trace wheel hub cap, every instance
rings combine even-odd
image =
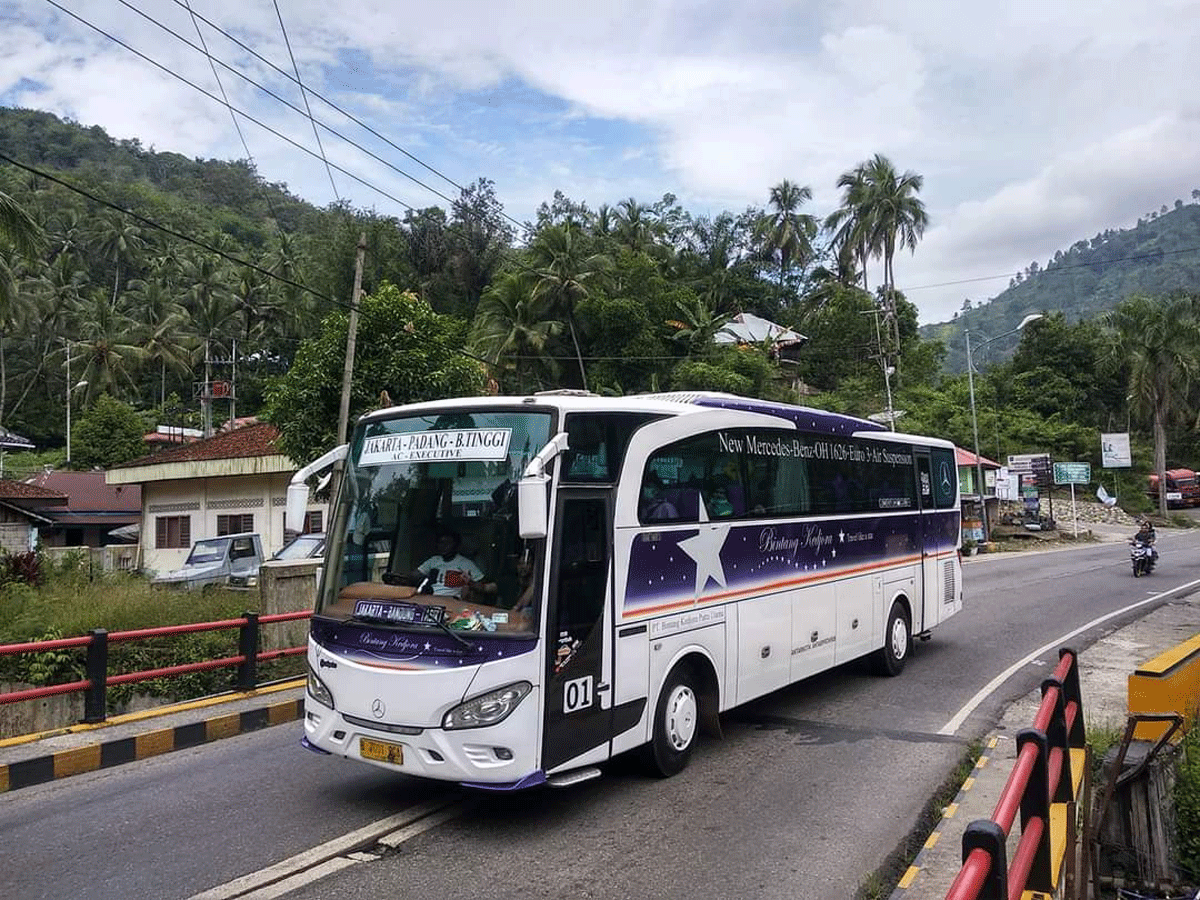
[[[694,737],[697,723],[697,706],[695,696],[691,689],[683,685],[677,685],[670,694],[666,707],[665,729],[669,742],[676,751],[682,751],[690,745]]]

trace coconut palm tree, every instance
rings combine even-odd
[[[1160,486],[1165,484],[1167,428],[1171,418],[1187,410],[1187,389],[1200,371],[1200,319],[1195,298],[1180,297],[1163,300],[1134,295],[1104,317],[1103,322],[1108,335],[1107,362],[1113,366],[1128,365],[1131,404],[1134,409],[1151,420],[1154,439],[1155,468]],[[1159,514],[1165,518],[1167,514],[1166,490],[1159,490]]]
[[[505,274],[490,286],[481,297],[474,326],[476,344],[493,366],[512,372],[512,389],[521,394],[557,383],[557,364],[548,354],[549,343],[562,331],[562,324],[549,316],[548,302],[534,295],[535,278],[524,272]]]
[[[36,256],[45,244],[41,229],[31,216],[6,193],[0,191],[0,252],[0,264],[0,420],[3,419],[7,397],[7,375],[4,356],[4,341],[20,317],[17,275],[20,263]]]
[[[758,224],[757,232],[764,254],[774,260],[778,261],[780,290],[784,288],[787,274],[796,264],[807,262],[813,255],[812,241],[818,230],[817,220],[811,215],[800,212],[800,208],[813,197],[810,186],[800,186],[786,179],[770,189],[770,210],[764,213]]]
[[[86,382],[85,402],[94,401],[102,392],[119,399],[128,395],[136,389],[135,374],[138,368],[148,357],[147,351],[138,340],[138,323],[120,303],[116,309],[97,292],[80,305],[76,312],[78,338],[73,343],[72,362],[78,357],[83,363],[82,380]]]
[[[146,245],[140,228],[132,221],[117,213],[110,213],[100,219],[97,224],[94,239],[95,246],[103,259],[111,261],[113,268],[113,292],[110,305],[116,308],[122,273],[133,264]]]
[[[832,233],[832,243],[837,255],[839,275],[845,278],[848,287],[855,279],[855,273],[861,276],[863,290],[869,290],[867,263],[876,250],[872,245],[874,230],[868,207],[868,187],[865,174],[865,164],[861,164],[839,176],[837,186],[843,190],[841,206],[827,217],[824,223],[825,228]]]
[[[929,221],[924,204],[917,196],[923,185],[923,177],[911,171],[899,175],[891,161],[881,154],[877,154],[864,165],[863,177],[867,186],[864,215],[870,224],[870,248],[882,257],[884,302],[890,318],[895,346],[899,348],[899,325],[896,317],[895,288],[893,261],[896,250],[907,248],[914,251]]]
[[[537,279],[532,292],[536,299],[545,301],[552,315],[562,316],[568,326],[577,358],[582,385],[586,391],[587,381],[574,321],[574,313],[578,303],[589,295],[589,290],[611,267],[611,262],[601,254],[587,255],[580,230],[577,226],[557,225],[542,229],[531,243],[528,250],[533,269],[537,272]]]

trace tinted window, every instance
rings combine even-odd
[[[853,438],[764,429],[730,429],[692,437],[663,448],[650,459],[643,476],[639,513],[642,522],[663,520],[696,521],[701,502],[709,518],[858,513],[912,509],[917,507],[917,484],[912,449],[904,445]]]

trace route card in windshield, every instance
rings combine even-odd
[[[445,612],[445,606],[423,606],[418,604],[394,603],[366,600],[356,602],[354,616],[397,623],[437,624],[443,620]]]

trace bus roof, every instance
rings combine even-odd
[[[617,396],[604,396],[576,390],[543,391],[533,395],[461,397],[382,409],[365,414],[359,421],[373,421],[403,415],[459,409],[469,406],[482,409],[524,406],[556,410],[564,413],[589,411],[598,412],[646,412],[667,415],[683,415],[716,408],[770,415],[794,423],[799,430],[812,433],[850,435],[922,445],[954,447],[949,441],[897,432],[890,432],[882,425],[869,420],[808,407],[743,397],[720,392],[664,392]]]

